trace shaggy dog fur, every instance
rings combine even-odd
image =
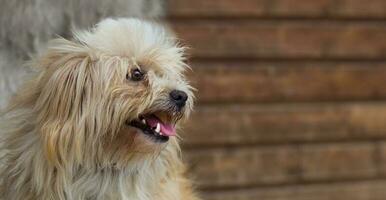
[[[162,16],[164,12],[163,6],[164,0],[0,0],[0,102],[0,110],[6,106],[9,99],[15,92],[20,85],[25,80],[24,76],[30,72],[23,64],[27,60],[34,54],[46,48],[47,41],[57,35],[65,37],[69,36],[69,30],[76,28],[83,28],[92,26],[102,18],[111,17],[131,17],[152,18]]]
[[[107,19],[99,23],[92,31],[76,32],[73,41],[58,38],[52,42],[47,52],[30,64],[37,70],[37,75],[18,92],[7,111],[2,117],[0,132],[2,138],[1,151],[4,155],[1,160],[0,198],[6,200],[34,200],[39,199],[62,200],[66,199],[109,200],[127,199],[134,200],[196,200],[188,180],[184,178],[184,166],[180,160],[178,142],[172,131],[167,134],[155,136],[132,125],[147,120],[146,116],[155,116],[162,122],[178,126],[179,120],[188,116],[193,104],[193,93],[183,74],[187,67],[183,55],[184,48],[177,45],[174,37],[158,24],[135,19]],[[170,97],[172,90],[182,91],[187,95],[185,106],[175,104]],[[154,133],[154,126],[149,133]]]

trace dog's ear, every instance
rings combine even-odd
[[[80,44],[62,39],[53,42],[46,55],[41,58],[38,62],[42,70],[38,80],[38,85],[40,93],[35,106],[35,109],[39,116],[37,120],[40,125],[40,132],[48,159],[58,166],[62,165],[71,160],[78,161],[82,160],[82,146],[85,140],[84,129],[84,110],[87,105],[87,100],[90,96],[92,88],[90,69],[92,66],[92,62],[86,48]],[[72,158],[67,157],[72,155]]]

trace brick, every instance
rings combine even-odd
[[[295,59],[305,58],[310,59],[379,59],[386,57],[386,41],[383,36],[386,35],[386,26],[375,23],[354,23],[299,21],[295,22],[267,21],[260,22],[245,20],[238,21],[204,20],[195,20],[191,21],[180,21],[172,24],[179,37],[192,48],[192,56],[198,58],[249,58],[272,59],[276,58]]]
[[[374,160],[375,150],[371,143],[358,143],[356,144],[335,144],[303,145],[299,146],[291,145],[287,145],[271,147],[254,147],[232,148],[223,149],[219,148],[213,149],[198,149],[185,152],[188,160],[191,165],[191,173],[197,177],[197,182],[201,188],[205,189],[229,187],[240,187],[254,185],[268,185],[322,181],[334,181],[356,179],[367,179],[377,177],[377,166]]]
[[[180,17],[243,17],[270,18],[301,17],[308,18],[323,17],[346,18],[356,18],[377,19],[386,17],[386,2],[382,0],[370,0],[363,4],[363,0],[343,0],[339,1],[333,0],[316,0],[312,1],[306,0],[278,0],[274,1],[270,0],[209,0],[197,0],[193,1],[187,0],[168,0],[167,11],[168,15],[175,18]]]
[[[189,161],[187,162],[191,164],[191,173],[197,177],[197,182],[202,188],[212,187],[246,186],[250,184],[263,184],[282,183],[296,180],[298,175],[297,172],[299,161],[298,152],[295,147],[286,146],[279,148],[248,148],[226,149],[197,150],[193,151],[185,152]]]
[[[364,181],[336,183],[317,184],[307,185],[296,185],[273,187],[242,189],[232,189],[221,191],[210,191],[203,193],[204,199],[211,200],[384,200],[386,193],[385,186],[386,188],[386,181],[382,180],[375,180],[371,181]]]
[[[303,104],[247,105],[211,106],[198,106],[193,113],[191,119],[186,122],[182,134],[184,145],[186,147],[192,148],[204,146],[245,145],[260,144],[276,144],[300,142],[315,142],[338,141],[363,140],[385,139],[384,129],[386,131],[386,104],[382,103],[351,103],[349,104]]]
[[[209,102],[213,103],[230,102],[295,102],[302,101],[306,102],[313,101],[347,101],[370,100],[382,100],[386,99],[386,66],[386,62],[295,62],[262,62],[250,61],[244,62],[236,61],[232,62],[220,61],[213,62],[203,61],[192,62],[193,72],[188,74],[193,85],[198,89],[197,96],[198,101],[204,103]]]
[[[341,179],[352,179],[366,177],[377,177],[377,165],[378,163],[375,159],[375,146],[373,143],[365,144],[357,144],[341,144],[340,145],[332,144],[309,145],[300,147],[302,154],[301,160],[302,172],[302,180],[318,180]]]

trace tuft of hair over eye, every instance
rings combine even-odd
[[[140,81],[144,79],[144,75],[145,75],[140,69],[136,68],[132,70],[131,69],[131,73],[126,75],[126,79],[133,81]]]

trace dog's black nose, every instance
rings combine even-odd
[[[178,90],[174,90],[170,92],[170,97],[173,102],[179,107],[181,108],[184,107],[186,102],[188,98],[188,96],[185,92]]]

